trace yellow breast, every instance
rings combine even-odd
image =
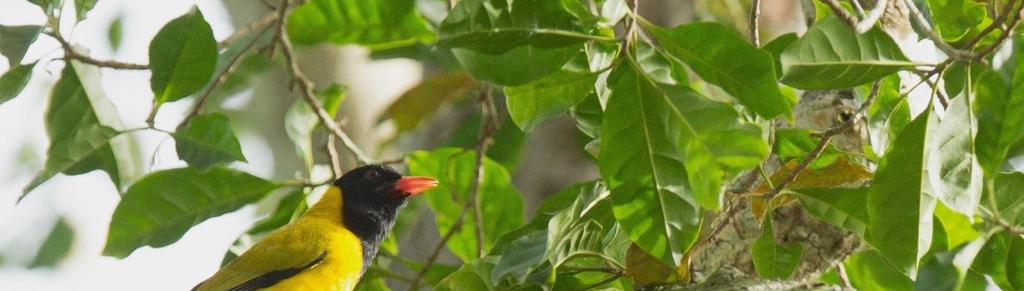
[[[289,233],[295,234],[294,241],[308,246],[313,246],[321,250],[326,250],[327,254],[321,263],[288,279],[263,290],[308,290],[312,291],[323,290],[353,290],[360,279],[362,268],[362,249],[360,240],[350,231],[343,226],[341,194],[337,187],[331,187],[320,201],[301,218],[291,225],[297,230]]]

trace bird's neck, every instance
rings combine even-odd
[[[363,260],[363,273],[368,268],[376,254],[380,244],[386,237],[393,224],[397,209],[390,210],[384,209],[370,209],[344,204],[341,191],[338,187],[330,187],[317,204],[310,208],[307,214],[340,222],[361,241]]]

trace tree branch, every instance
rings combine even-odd
[[[888,0],[877,0],[875,5],[872,9],[855,27],[855,31],[858,33],[864,33],[871,29],[884,13],[885,10],[888,5]],[[853,0],[850,2],[857,2],[857,0]]]
[[[924,17],[922,12],[917,7],[913,0],[904,0],[910,12],[912,21],[925,32],[926,37],[929,39],[950,58],[959,60],[972,59],[974,55],[970,52],[961,50],[953,47],[948,43],[943,40],[941,36],[933,30],[929,22]]]
[[[59,32],[55,32],[47,34],[60,43],[65,53],[65,59],[72,59],[84,63],[102,67],[118,69],[133,70],[145,70],[149,69],[148,65],[140,64],[127,63],[109,60],[98,60],[86,55],[78,53],[68,41],[61,36]]]
[[[873,101],[880,91],[880,81],[876,81],[872,87],[871,93],[855,114],[840,124],[833,127],[822,133],[819,141],[815,148],[782,180],[777,183],[764,197],[769,201],[787,186],[794,181],[798,175],[823,153],[830,141],[832,137],[840,134],[853,127],[856,123],[862,119],[861,117]]]
[[[1004,42],[1005,42],[1021,22],[1021,18],[1024,17],[1024,5],[1020,5],[1016,10],[1011,17],[1010,23],[1007,28],[1003,30],[996,40],[990,45],[980,50],[974,54],[973,59],[975,61],[982,61],[984,57],[992,53]]]
[[[971,48],[982,40],[990,33],[997,28],[1000,28],[1005,22],[1007,17],[1010,16],[1012,9],[1016,4],[1017,0],[1011,0],[1004,6],[1002,11],[992,23],[980,32],[964,46],[962,47],[967,48]]]
[[[276,13],[269,13],[258,19],[249,23],[245,26],[239,29],[223,40],[218,43],[218,47],[224,48],[229,46],[240,39],[245,35],[253,31],[258,30],[265,31],[265,29],[278,21],[280,15]]]
[[[228,61],[227,66],[224,70],[220,71],[212,83],[196,98],[195,103],[192,109],[181,122],[178,127],[180,128],[186,125],[194,117],[199,114],[206,101],[218,87],[224,83],[229,75],[237,68],[238,61],[250,50],[252,49],[255,44],[259,40],[258,36],[270,29],[270,26],[264,26],[257,32],[257,37],[255,37],[245,45],[239,53],[234,56]]]
[[[857,27],[859,20],[840,5],[837,0],[821,0],[830,7],[834,14],[842,20],[846,22],[850,27]]]
[[[877,0],[874,8],[865,15],[863,19],[858,20],[856,16],[852,15],[839,4],[837,0],[823,0],[839,18],[846,22],[850,26],[859,34],[864,33],[871,29],[884,13],[886,6],[888,6],[888,0]],[[854,0],[856,7],[860,7],[858,3]],[[857,10],[862,11],[863,7]]]
[[[320,122],[342,141],[342,145],[353,154],[359,164],[370,164],[374,162],[369,158],[340,127],[325,109],[320,101],[316,96],[313,83],[302,72],[294,55],[292,44],[283,30],[286,23],[286,15],[290,5],[290,0],[284,0],[279,8],[279,19],[277,29],[276,42],[280,45],[282,54],[287,64],[286,66],[289,73],[298,87],[302,97],[309,105],[320,120]]]
[[[490,85],[484,87],[480,99],[482,113],[481,126],[477,142],[475,146],[475,166],[473,183],[464,205],[456,221],[436,245],[422,268],[409,286],[407,290],[416,290],[429,269],[433,265],[447,241],[460,229],[465,222],[465,216],[473,207],[476,218],[477,257],[483,257],[483,242],[482,217],[481,208],[477,196],[483,179],[484,161],[488,147],[492,141],[491,137],[497,127],[496,110]]]
[[[753,0],[750,16],[750,21],[749,25],[750,35],[751,41],[755,47],[760,47],[759,26],[759,20],[761,12],[761,0]]]

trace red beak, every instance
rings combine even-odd
[[[410,176],[406,176],[399,179],[396,184],[395,188],[410,196],[414,195],[435,187],[438,185],[438,181],[432,177]]]

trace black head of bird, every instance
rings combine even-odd
[[[379,243],[386,238],[387,232],[391,229],[398,211],[406,202],[407,198],[434,187],[438,184],[437,180],[429,177],[403,176],[390,167],[383,165],[368,165],[351,170],[335,181],[334,185],[340,188],[342,193],[342,210],[344,225],[350,230],[362,241],[364,261],[368,262],[375,256]]]

